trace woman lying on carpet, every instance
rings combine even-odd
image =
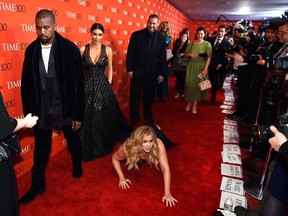
[[[131,181],[125,177],[123,173],[121,168],[120,161],[127,159],[126,165],[128,170],[130,170],[133,168],[139,170],[138,164],[144,161],[146,161],[150,166],[154,165],[156,169],[159,169],[158,164],[159,164],[163,174],[164,184],[164,195],[162,200],[166,205],[171,207],[175,205],[178,201],[172,196],[170,192],[170,188],[171,176],[166,152],[165,147],[163,143],[160,139],[156,137],[155,131],[149,126],[141,126],[134,130],[134,131],[131,135],[117,151],[113,154],[112,159],[112,163],[119,177],[119,185],[122,189],[126,189],[130,188]]]

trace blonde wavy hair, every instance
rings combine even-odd
[[[162,21],[160,24],[158,29],[159,33],[160,33],[167,37],[168,36],[170,36],[170,29],[169,25],[167,21]],[[165,31],[163,30],[165,25],[167,25],[167,30]]]
[[[158,167],[159,161],[158,154],[159,148],[157,143],[157,139],[155,131],[149,126],[141,126],[134,130],[134,131],[131,135],[126,141],[122,147],[121,150],[126,155],[127,159],[126,165],[128,170],[134,169],[139,170],[139,168],[137,162],[141,160],[140,156],[141,150],[143,143],[144,137],[147,136],[151,135],[153,140],[153,142],[151,150],[148,154],[146,161],[150,166],[154,165],[156,169],[160,169]]]

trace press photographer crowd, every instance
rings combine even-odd
[[[254,215],[268,216],[275,215],[287,215],[288,193],[288,144],[287,140],[288,134],[288,117],[287,110],[288,88],[288,23],[287,16],[278,21],[266,23],[259,27],[257,33],[254,28],[246,20],[239,22],[228,28],[228,34],[225,35],[231,45],[223,48],[224,54],[228,60],[226,71],[226,76],[233,76],[235,101],[236,107],[235,112],[227,116],[228,119],[237,121],[239,127],[240,147],[250,153],[248,158],[242,158],[242,162],[243,174],[248,173],[248,179],[244,180],[244,190],[249,194],[261,200],[260,206],[255,209],[246,209],[240,206],[236,206],[234,210],[236,214],[245,216]],[[259,172],[259,164],[262,165]]]

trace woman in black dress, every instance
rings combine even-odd
[[[16,178],[12,161],[8,160],[9,161],[4,161],[0,162],[0,215],[11,216],[15,216],[19,215],[18,204],[18,195],[16,182]],[[13,132],[15,132],[23,128],[29,128],[33,127],[36,123],[39,117],[34,116],[32,117],[30,113],[23,119],[14,119],[10,117],[7,111],[3,102],[3,98],[1,92],[0,95],[0,140],[3,140]]]
[[[80,132],[80,136],[82,145],[83,161],[89,161],[106,155],[112,152],[116,140],[125,140],[133,130],[125,119],[116,99],[113,90],[111,86],[113,73],[112,64],[112,49],[108,46],[101,45],[101,39],[103,38],[104,30],[103,25],[96,23],[92,25],[90,30],[91,34],[91,43],[88,44],[80,48],[82,59],[82,70],[84,74],[84,86],[85,90],[84,99],[84,105],[85,109],[83,125]],[[107,77],[104,73],[107,66]]]

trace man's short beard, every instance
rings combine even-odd
[[[49,38],[48,37],[40,38],[39,39],[42,45],[43,44],[48,44],[51,40],[52,42],[53,37],[53,36]]]
[[[46,44],[49,43],[50,39],[51,38],[47,38],[43,39],[40,39],[40,41],[42,44]]]

